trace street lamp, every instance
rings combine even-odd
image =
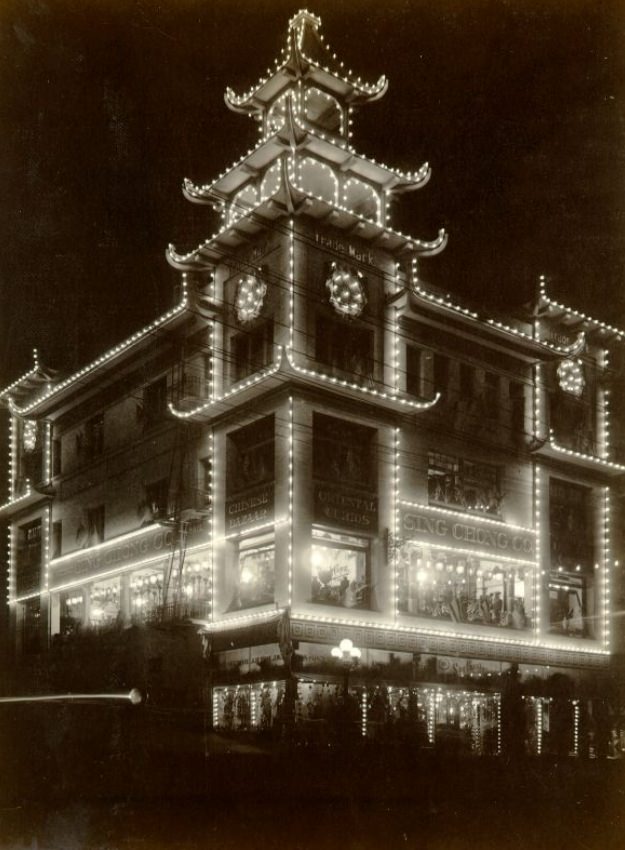
[[[339,645],[332,648],[331,652],[332,656],[338,659],[343,667],[343,678],[344,704],[346,716],[347,716],[349,678],[350,671],[357,663],[361,656],[361,650],[353,644],[352,639],[345,638],[340,641]]]

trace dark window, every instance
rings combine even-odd
[[[100,505],[96,507],[87,509],[87,525],[88,545],[95,545],[104,541],[105,513],[104,505]]]
[[[240,381],[270,364],[273,358],[273,322],[267,322],[254,328],[240,333],[233,337],[231,345],[232,361],[232,377],[234,382]]]
[[[101,414],[87,421],[85,428],[85,443],[86,455],[88,459],[93,459],[98,457],[104,452],[104,416]]]
[[[54,521],[52,525],[52,558],[59,558],[62,554],[62,521]]]
[[[315,413],[313,420],[313,474],[315,479],[333,483],[339,486],[362,489],[372,492],[377,492],[377,482],[375,450],[376,431],[371,428],[347,421]]]
[[[433,362],[434,384],[434,391],[442,393],[446,391],[449,379],[449,360],[446,356],[436,353],[435,352]]]
[[[590,489],[561,480],[552,478],[550,482],[550,516],[551,562],[552,568],[556,569],[560,567],[577,572],[592,573],[594,546],[593,521]]]
[[[19,596],[39,589],[40,583],[42,552],[41,519],[19,527],[18,532],[16,566],[16,595]]]
[[[496,516],[500,515],[503,496],[500,485],[500,473],[498,467],[488,464],[475,462],[461,458],[431,451],[428,455],[428,499],[430,504],[438,504],[465,510],[478,511]]]
[[[500,408],[499,385],[499,377],[496,373],[486,372],[484,376],[484,401],[487,415],[492,418],[497,418]]]
[[[52,445],[52,471],[54,476],[60,475],[62,471],[62,445],[60,439],[54,439]]]
[[[474,394],[474,371],[472,367],[465,363],[460,363],[459,377],[460,391],[461,398],[471,398]]]
[[[409,344],[406,348],[406,390],[409,394],[420,397],[424,394],[423,377],[425,352],[421,349]]]
[[[162,519],[167,517],[169,508],[168,500],[169,496],[169,480],[165,478],[145,486],[145,497],[146,509],[143,521],[143,525],[158,519]]]
[[[212,476],[211,461],[209,457],[200,459],[197,499],[197,510],[204,510],[211,507],[211,494]]]
[[[145,387],[144,392],[144,402],[143,407],[145,427],[151,427],[159,423],[166,417],[167,411],[167,378],[163,377]]]
[[[525,428],[525,400],[524,387],[522,383],[515,381],[510,381],[509,388],[510,410],[510,424],[513,436],[524,432]]]
[[[330,368],[331,372],[348,373],[355,378],[368,381],[373,381],[373,356],[374,336],[373,331],[350,323],[325,316],[319,316],[316,323],[315,348],[315,357],[318,362]]]
[[[273,482],[275,473],[275,451],[274,416],[268,416],[227,435],[226,490],[228,497]]]

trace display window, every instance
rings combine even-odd
[[[432,698],[433,712],[432,722],[435,741],[440,745],[446,745],[477,755],[495,755],[499,749],[499,715],[498,696],[467,691],[436,691]]]
[[[428,452],[428,500],[430,504],[483,513],[493,516],[501,516],[503,495],[500,483],[501,474],[498,467],[436,452]]]
[[[121,590],[120,577],[97,582],[90,587],[89,596],[88,621],[90,626],[97,627],[109,626],[117,623],[121,615],[121,604],[120,600]]]
[[[311,602],[339,606],[349,608],[370,608],[372,590],[369,579],[370,543],[368,539],[346,535],[341,535],[314,528],[311,552]]]
[[[60,633],[64,636],[71,635],[77,633],[85,621],[85,598],[83,590],[79,588],[74,588],[60,594]]]
[[[157,567],[145,568],[131,572],[130,579],[131,613],[134,620],[144,620],[153,617],[163,604],[163,570],[160,565]]]
[[[217,687],[213,689],[213,728],[233,732],[250,730],[261,731],[271,729],[279,718],[284,698],[285,687],[283,682],[264,682],[251,685],[242,685],[227,687]]]
[[[229,611],[273,603],[275,590],[275,548],[272,534],[259,537],[250,538],[239,543],[236,583]]]
[[[401,546],[399,552],[399,611],[407,614],[469,624],[502,628],[527,629],[531,626],[529,603],[531,599],[531,571],[526,566],[503,563],[481,557],[461,555],[452,551],[424,546],[414,541],[408,541]]]
[[[588,578],[575,573],[551,572],[549,583],[549,607],[550,631],[556,634],[569,635],[573,637],[587,637],[592,636],[592,628],[586,615],[591,582]]]

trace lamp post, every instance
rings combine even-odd
[[[340,641],[339,645],[332,648],[331,652],[332,656],[338,659],[343,669],[343,698],[345,723],[347,727],[349,717],[348,707],[349,687],[349,676],[350,672],[356,665],[361,656],[361,650],[355,646],[350,638],[345,638]]]

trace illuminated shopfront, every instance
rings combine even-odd
[[[342,606],[348,608],[368,608],[370,603],[369,566],[369,541],[363,538],[314,529],[311,559],[311,601],[322,604]]]

